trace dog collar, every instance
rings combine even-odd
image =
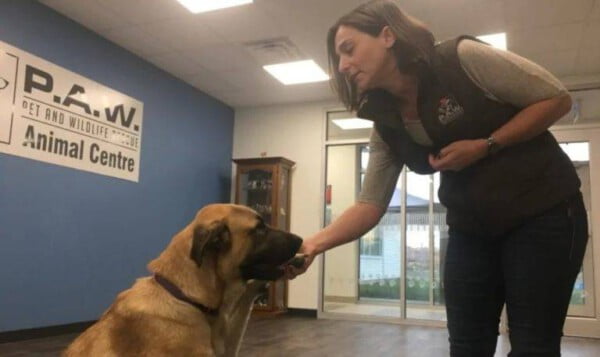
[[[197,308],[201,311],[207,314],[212,315],[218,315],[218,309],[213,309],[192,300],[188,297],[174,284],[164,277],[160,275],[155,273],[153,277],[155,281],[171,294],[174,297],[179,300],[187,303],[192,305]]]

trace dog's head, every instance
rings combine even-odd
[[[293,258],[303,242],[298,236],[268,226],[261,216],[248,207],[228,204],[214,204],[205,207],[199,211],[192,223],[193,229],[193,236],[190,257],[200,268],[205,264],[216,263],[216,270],[220,277],[227,280],[240,278],[244,280],[256,279],[261,280],[277,280],[284,274],[281,266]]]

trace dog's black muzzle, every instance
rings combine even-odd
[[[242,277],[246,280],[254,279],[271,281],[276,280],[282,277],[284,273],[283,265],[292,259],[298,251],[302,243],[302,239],[295,235],[284,231],[271,229],[266,235],[254,237],[254,247],[241,266]]]

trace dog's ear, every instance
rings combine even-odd
[[[198,226],[194,229],[191,252],[190,253],[190,258],[196,262],[198,266],[201,266],[204,257],[207,253],[220,251],[226,248],[230,243],[230,233],[226,224],[221,221],[217,221],[205,226]]]

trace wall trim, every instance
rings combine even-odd
[[[325,296],[324,297],[324,302],[335,303],[347,303],[354,304],[358,302],[358,300],[356,297],[348,296],[341,296],[327,295]]]
[[[56,325],[44,327],[19,330],[0,332],[0,343],[4,343],[21,341],[55,336],[66,334],[82,332],[96,322],[95,320],[60,325]]]
[[[287,313],[290,316],[295,316],[304,317],[317,318],[317,310],[315,309],[295,308],[289,308],[288,306]]]

